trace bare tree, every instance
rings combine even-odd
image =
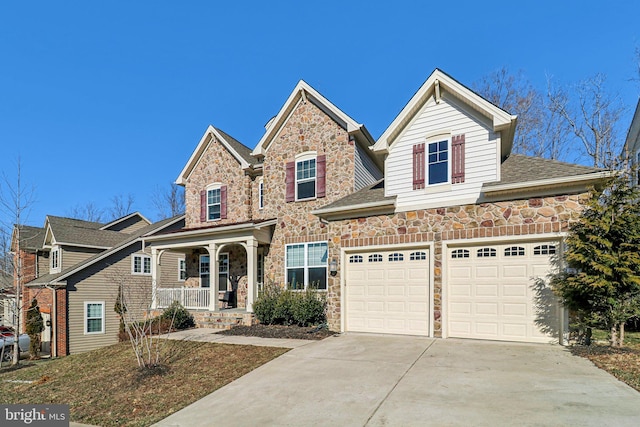
[[[162,188],[158,186],[152,196],[151,203],[152,201],[153,206],[157,211],[158,219],[163,219],[179,215],[185,212],[185,199],[184,188],[174,183],[171,183],[169,188]]]
[[[19,157],[16,166],[16,178],[15,183],[3,172],[3,185],[0,192],[0,209],[3,213],[2,220],[2,225],[4,229],[11,229],[15,230],[15,246],[13,249],[15,254],[13,267],[14,275],[14,290],[15,294],[13,327],[15,336],[15,343],[13,346],[13,358],[12,365],[19,365],[19,350],[18,341],[21,331],[21,327],[23,312],[22,298],[24,281],[24,273],[23,269],[21,229],[28,216],[31,208],[35,200],[35,190],[32,188],[25,188],[22,182],[20,158]]]
[[[99,208],[92,202],[88,202],[87,204],[83,205],[77,204],[69,211],[67,211],[66,215],[73,218],[78,219],[94,222],[102,222],[104,211],[103,209]]]
[[[619,155],[623,141],[618,138],[618,126],[625,109],[619,95],[608,92],[605,85],[607,77],[603,74],[597,74],[569,88],[554,86],[552,80],[548,80],[547,96],[549,103],[549,109],[564,120],[581,145],[584,152],[590,159],[594,167],[615,168],[619,165]]]
[[[495,105],[510,113],[518,115],[518,122],[512,152],[553,159],[562,159],[565,152],[566,137],[568,133],[567,127],[558,115],[549,109],[545,102],[545,96],[531,84],[521,70],[513,75],[505,66],[485,76],[473,85],[474,90]]]
[[[117,195],[111,198],[112,205],[109,209],[109,213],[112,219],[116,219],[121,218],[131,213],[134,202],[134,198],[130,193],[126,197],[122,195]]]

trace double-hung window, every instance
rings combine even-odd
[[[132,274],[143,275],[151,275],[151,257],[146,255],[133,255],[132,260]]]
[[[427,160],[428,180],[428,184],[431,185],[443,183],[447,183],[449,174],[449,147],[448,149],[449,141],[447,140],[442,140],[428,143],[428,155]]]
[[[327,270],[328,248],[327,242],[313,242],[311,243],[295,244],[287,245],[285,254],[286,276],[287,284],[290,289],[299,290],[307,289],[309,287],[321,290],[327,290]]]
[[[211,221],[214,220],[219,220],[221,217],[221,188],[213,188],[207,190],[207,220]]]
[[[316,196],[316,157],[307,159],[296,161],[296,199],[301,200],[315,198]]]
[[[178,269],[179,275],[178,280],[181,281],[185,281],[187,277],[186,263],[186,259],[179,259],[178,262]]]
[[[104,328],[105,324],[104,311],[104,307],[105,303],[101,301],[102,302],[85,302],[85,311],[84,334],[96,334],[105,332]]]
[[[58,272],[61,270],[60,261],[60,248],[56,248],[51,251],[51,271],[54,272]]]

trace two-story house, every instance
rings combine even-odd
[[[114,308],[120,285],[138,294],[141,301],[151,299],[151,256],[142,243],[143,237],[161,231],[170,231],[184,226],[183,217],[177,217],[152,223],[139,213],[134,213],[107,223],[100,223],[47,215],[43,228],[31,227],[21,227],[20,239],[21,245],[17,246],[18,234],[15,229],[12,244],[16,256],[24,261],[23,278],[23,292],[22,305],[26,309],[33,298],[37,299],[46,327],[42,334],[43,350],[55,357],[86,351],[118,342],[119,317]],[[171,285],[175,286],[181,283],[178,271],[184,261],[174,254],[163,268],[166,280],[171,280]],[[149,307],[145,304],[141,311]]]
[[[217,128],[209,127],[176,181],[185,186],[187,205],[185,228],[173,233],[157,234],[144,240],[150,246],[154,265],[161,265],[164,251],[173,250],[185,253],[186,287],[179,289],[164,289],[154,267],[155,305],[161,308],[180,294],[187,307],[220,311],[223,292],[234,291],[238,309],[250,315],[261,282],[274,282],[296,290],[312,286],[328,294],[328,321],[332,330],[540,342],[557,341],[566,328],[565,314],[544,284],[547,272],[559,266],[562,248],[560,242],[570,223],[578,219],[589,186],[599,182],[606,174],[599,169],[510,154],[517,118],[493,105],[440,70],[435,70],[376,142],[363,127],[304,82],[300,81],[276,116],[267,123],[265,133],[252,151]]]

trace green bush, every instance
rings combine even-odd
[[[276,285],[266,285],[263,293],[259,295],[254,304],[254,312],[260,323],[271,325],[272,324],[289,325],[308,326],[321,324],[326,322],[326,311],[327,303],[326,294],[311,289],[301,292],[302,291],[285,290]]]
[[[173,318],[173,329],[180,330],[195,327],[195,323],[193,315],[181,305],[178,301],[174,301],[169,307],[165,309],[161,315],[161,320],[166,320],[171,321]]]

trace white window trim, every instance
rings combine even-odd
[[[425,139],[425,158],[424,162],[425,166],[425,188],[433,188],[441,186],[446,186],[451,184],[452,142],[452,131],[447,131],[445,132],[435,132],[429,135]],[[446,140],[447,144],[447,166],[446,181],[438,183],[432,184],[429,183],[429,144],[444,141]]]
[[[206,191],[206,221],[211,222],[220,221],[222,218],[222,194],[221,190],[222,186],[222,183],[217,182],[207,186]],[[209,219],[209,207],[216,204],[209,205],[209,191],[213,190],[220,190],[220,218]]]
[[[52,248],[50,258],[50,272],[53,273],[57,273],[61,272],[62,268],[61,267],[61,262],[62,252],[60,248],[60,247],[55,246],[57,247]],[[54,261],[55,260],[57,265],[54,266]]]
[[[131,257],[131,275],[139,275],[148,276],[152,275],[153,268],[153,264],[151,260],[151,256],[144,254],[133,254]],[[140,263],[141,271],[136,273],[135,268],[135,259],[140,257]],[[144,271],[144,262],[145,258],[149,260],[150,270],[147,274]]]
[[[313,151],[309,151],[296,155],[294,162],[294,174],[295,196],[295,201],[302,201],[315,200],[317,197],[317,152]],[[315,184],[314,197],[302,198],[298,198],[298,186],[299,182],[310,182],[312,179],[306,179],[299,181],[297,176],[298,168],[298,163],[302,162],[308,160],[315,160],[315,175],[313,180]]]
[[[258,180],[258,208],[262,210],[264,207],[264,180],[261,176]]]
[[[186,265],[186,259],[184,258],[180,258],[182,259],[178,259],[178,281],[183,282],[186,280],[186,274],[187,270]],[[181,274],[183,270],[185,274],[185,279],[184,277],[183,279]]]
[[[211,262],[211,256],[208,254],[200,254],[199,258],[198,259],[198,270],[199,286],[200,288],[209,289],[211,286],[211,267],[212,269]],[[209,272],[204,274],[209,275],[209,286],[207,287],[203,287],[202,284],[202,278],[203,274],[202,269],[202,261],[203,257],[208,257],[209,259]]]
[[[84,335],[92,335],[105,334],[105,301],[84,301]],[[91,305],[102,305],[101,327],[101,331],[97,332],[88,332],[88,306]]]
[[[308,265],[308,245],[312,244],[323,243],[327,244],[327,252],[329,247],[328,245],[328,241],[312,241],[310,242],[299,243],[289,244],[285,245],[284,276],[286,281],[288,276],[287,271],[287,260],[286,256],[287,252],[287,248],[291,246],[298,246],[302,245],[304,248],[304,265],[301,267],[291,267],[294,268],[304,268],[304,289],[296,289],[293,291],[303,291],[307,290],[309,285],[308,270],[310,268],[314,268],[321,267],[320,265]],[[322,293],[328,291],[329,285],[329,256],[327,256],[327,263],[323,267],[325,267],[325,276],[326,289],[316,289]],[[289,285],[287,282],[286,286],[289,290]]]

